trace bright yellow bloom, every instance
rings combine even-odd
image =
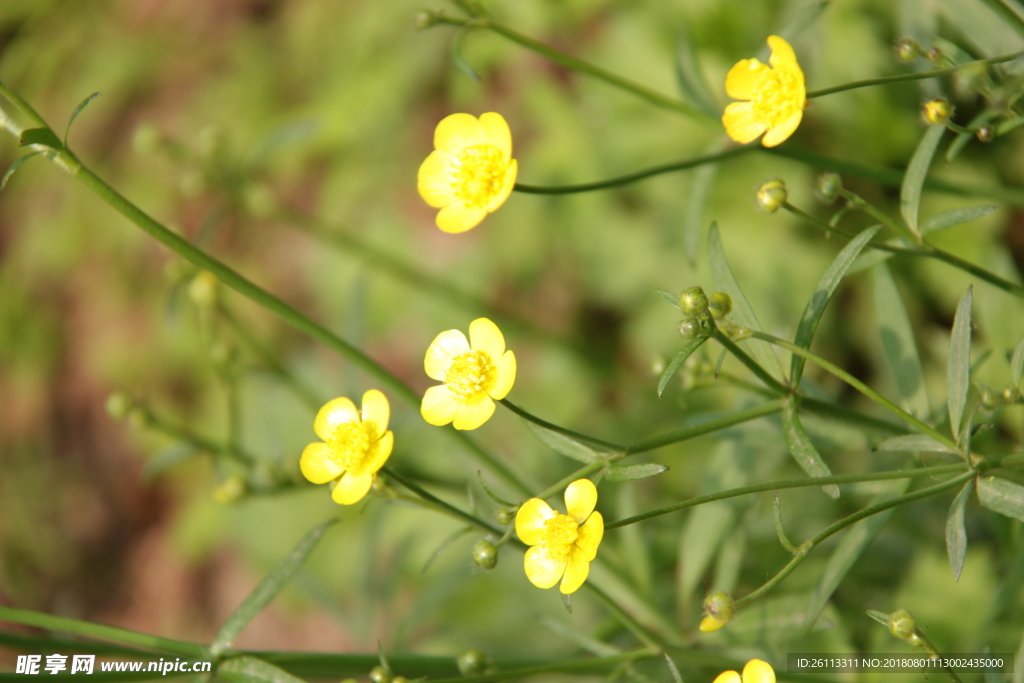
[[[799,125],[806,102],[806,92],[803,73],[798,64],[792,48],[787,41],[777,36],[769,36],[767,41],[772,50],[769,67],[755,58],[740,61],[728,72],[725,87],[730,98],[749,101],[731,103],[726,107],[722,120],[730,138],[745,145],[767,131],[761,143],[766,147],[776,146],[792,135]]]
[[[541,588],[550,588],[561,580],[560,593],[570,594],[578,590],[588,577],[590,561],[594,560],[604,532],[603,516],[596,511],[597,491],[591,480],[581,479],[570,484],[565,491],[566,515],[555,511],[543,500],[536,498],[529,499],[520,507],[515,520],[517,536],[530,547],[525,554],[525,572],[531,583]]]
[[[776,679],[775,673],[772,667],[767,663],[758,659],[753,659],[746,664],[743,670],[742,677],[735,671],[727,671],[717,676],[713,683],[775,683]]]
[[[333,501],[348,506],[362,499],[370,489],[377,472],[390,456],[393,446],[393,432],[387,430],[390,410],[387,398],[379,390],[369,390],[363,394],[361,411],[357,411],[352,401],[344,397],[334,399],[323,406],[315,418],[314,431],[324,442],[310,443],[300,457],[300,468],[303,475],[315,485],[335,481],[332,495]]]
[[[490,418],[495,409],[494,400],[501,400],[508,394],[514,383],[516,374],[516,361],[512,350],[506,351],[504,338],[497,326],[487,318],[478,318],[469,325],[469,341],[460,330],[448,330],[438,335],[428,348],[425,358],[425,368],[427,376],[445,383],[427,390],[421,403],[421,414],[429,424],[440,426],[453,422],[455,429],[470,430],[478,428]]]
[[[513,189],[517,173],[517,161],[511,158],[512,147],[510,130],[504,118],[496,113],[483,113],[479,119],[469,114],[457,113],[444,118],[436,128],[434,138],[435,149],[420,166],[418,174],[418,190],[423,199],[432,207],[441,209],[436,218],[437,227],[446,232],[455,233],[467,231],[480,223],[487,214],[494,211],[504,203]]]
[[[703,617],[699,625],[699,630],[702,632],[713,632],[718,630],[727,624],[727,622],[710,615]]]

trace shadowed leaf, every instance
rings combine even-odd
[[[946,529],[946,538],[947,552],[955,582],[959,580],[964,566],[967,544],[967,538],[965,526],[965,506],[974,486],[974,480],[969,480],[956,497],[950,507],[947,518]]]

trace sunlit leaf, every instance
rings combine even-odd
[[[950,350],[947,369],[948,407],[951,427],[954,437],[958,436],[969,387],[971,330],[971,313],[973,298],[973,289],[971,285],[958,304],[952,329]]]
[[[665,301],[678,309],[679,308],[678,299],[678,295],[664,289],[655,287],[651,289]]]
[[[280,668],[262,660],[248,655],[227,659],[217,669],[217,676],[223,678],[232,683],[306,683],[303,679],[296,677]]]
[[[991,510],[1012,518],[1024,521],[1024,487],[1008,480],[991,476],[982,478],[978,482],[978,494],[979,500],[983,506]]]
[[[949,447],[929,436],[921,434],[911,434],[898,436],[887,439],[879,444],[875,449],[878,451],[901,452],[951,452]]]
[[[42,127],[23,130],[19,140],[19,146],[39,145],[56,150],[60,150],[64,147],[52,130],[46,127]]]
[[[793,402],[788,401],[783,412],[783,432],[785,440],[794,459],[801,468],[811,477],[824,477],[833,475],[830,470],[808,437],[801,423]],[[829,496],[836,499],[841,495],[838,486],[834,484],[829,484],[822,487]]]
[[[974,479],[967,482],[956,497],[950,507],[947,518],[946,529],[946,536],[947,552],[955,582],[959,581],[964,565],[967,546],[967,538],[965,524],[965,506],[974,486]]]
[[[668,383],[687,359],[707,340],[707,337],[700,337],[685,342],[683,347],[673,358],[664,371],[659,381],[657,394],[660,398]]]
[[[885,264],[878,264],[873,270],[874,298],[877,324],[885,357],[892,372],[898,393],[908,411],[920,418],[925,418],[931,413],[913,329],[897,285]]]
[[[901,213],[912,233],[919,234],[918,225],[918,217],[922,188],[936,150],[946,128],[940,125],[933,125],[928,127],[917,148],[907,168],[902,184],[900,196]]]
[[[531,432],[542,442],[557,452],[565,456],[584,463],[589,464],[599,461],[600,457],[593,449],[577,440],[559,432],[545,428],[529,420],[524,420]]]
[[[100,95],[100,92],[95,92],[79,103],[72,113],[67,124],[64,139],[64,146],[67,146],[67,139],[74,122],[79,115],[94,99]]]
[[[938,214],[926,220],[921,227],[921,233],[926,234],[966,223],[977,219],[989,214],[997,208],[995,205],[981,205],[953,210]]]
[[[1010,380],[1013,385],[1019,385],[1024,374],[1024,339],[1022,339],[1015,349],[1011,359],[1011,375]]]
[[[608,481],[621,482],[646,478],[658,475],[670,469],[664,465],[650,463],[648,464],[624,465],[625,466],[611,465],[605,468],[605,474]]]
[[[43,153],[40,151],[35,151],[24,155],[15,160],[8,169],[0,182],[0,191],[2,191],[6,186],[9,180],[22,164],[26,162],[29,159]]]

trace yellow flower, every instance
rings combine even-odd
[[[755,58],[740,61],[728,72],[725,85],[728,96],[747,102],[733,102],[726,107],[722,120],[729,138],[744,144],[749,143],[766,131],[762,144],[767,147],[776,146],[791,136],[800,123],[806,102],[806,92],[803,73],[798,64],[792,48],[788,42],[777,36],[769,36],[767,41],[772,50],[769,67]]]
[[[337,398],[322,406],[315,419],[314,431],[324,442],[311,443],[304,450],[300,459],[300,468],[303,475],[315,485],[335,481],[332,497],[338,504],[351,505],[362,499],[369,490],[379,469],[384,465],[393,449],[393,432],[387,430],[390,409],[387,398],[379,390],[369,390],[362,396],[362,410],[358,411],[351,400],[344,397]]]
[[[597,501],[597,489],[590,480],[580,479],[570,484],[565,491],[566,515],[555,511],[543,500],[533,497],[521,506],[516,517],[516,533],[523,542],[531,546],[525,554],[525,572],[531,583],[541,588],[550,588],[561,580],[560,593],[570,594],[578,590],[588,576],[590,561],[594,560],[604,532],[603,516],[594,509]]]
[[[775,673],[772,667],[767,663],[758,659],[753,659],[746,664],[743,670],[742,677],[735,671],[727,671],[717,676],[713,683],[775,683],[776,679]]]
[[[469,325],[469,342],[460,330],[448,330],[438,335],[428,348],[425,358],[425,368],[427,376],[445,383],[427,390],[421,403],[421,414],[429,424],[440,426],[453,422],[455,429],[470,430],[478,428],[490,418],[495,409],[494,400],[503,399],[514,385],[516,371],[516,361],[512,350],[506,351],[504,338],[497,326],[487,318],[478,318]]]
[[[420,166],[418,174],[418,190],[423,199],[432,207],[441,209],[436,218],[437,227],[446,232],[455,233],[464,232],[476,226],[489,213],[494,211],[504,203],[513,189],[517,173],[517,161],[511,158],[512,147],[510,130],[504,118],[496,113],[483,113],[479,119],[469,114],[459,113],[450,115],[441,121],[436,128],[434,138],[435,149]]]

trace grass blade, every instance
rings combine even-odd
[[[963,224],[977,219],[989,214],[996,209],[997,205],[979,205],[981,206],[968,207],[944,212],[931,217],[922,224],[921,231],[922,235]]]
[[[811,477],[823,477],[832,475],[831,471],[809,438],[801,423],[793,402],[788,401],[783,411],[783,427],[785,440],[794,459],[801,468]],[[837,484],[830,484],[822,487],[826,494],[835,499],[839,499],[840,493]]]
[[[561,433],[548,429],[528,420],[523,420],[530,431],[543,443],[562,455],[586,464],[596,463],[600,458],[596,451],[580,442]]]
[[[691,104],[702,110],[712,117],[717,118],[720,114],[720,108],[714,99],[702,69],[688,28],[683,26],[678,33],[675,65],[677,81],[684,98]]]
[[[905,408],[918,418],[926,418],[931,412],[923,377],[923,372],[912,326],[898,288],[887,266],[883,263],[875,266],[873,274],[875,312],[884,354],[893,375],[898,393]]]
[[[659,297],[677,309],[679,309],[678,296],[667,290],[656,287],[652,289]]]
[[[947,553],[949,558],[954,580],[958,582],[964,566],[967,544],[967,538],[965,526],[965,506],[974,487],[974,480],[969,480],[951,504],[947,518],[946,529],[946,535]]]
[[[950,448],[929,436],[920,434],[912,434],[893,437],[885,440],[875,447],[875,451],[902,452],[951,452]]]
[[[914,234],[919,236],[918,221],[921,193],[927,173],[939,143],[946,129],[940,125],[934,125],[928,127],[917,148],[908,166],[902,182],[900,197],[901,213],[907,225]]]
[[[95,92],[79,103],[71,115],[67,124],[63,141],[65,148],[67,145],[67,139],[74,122],[79,115],[94,99],[100,95],[100,92]]]
[[[1012,518],[1024,521],[1024,487],[1008,480],[990,476],[978,480],[978,494],[979,500],[983,506],[991,510]]]
[[[683,349],[679,351],[666,368],[659,381],[657,393],[660,399],[668,383],[687,359],[707,340],[707,337],[699,337],[699,338],[687,341],[684,345]]]
[[[952,329],[950,351],[947,369],[948,396],[947,400],[952,434],[955,439],[959,439],[961,421],[966,403],[969,386],[971,330],[971,312],[973,297],[972,285],[967,290],[958,305]]]
[[[296,677],[284,670],[260,659],[246,655],[242,655],[227,660],[218,667],[217,672],[218,677],[223,678],[232,683],[305,683],[303,679]]]
[[[21,165],[29,159],[43,153],[40,151],[35,151],[24,155],[15,160],[8,169],[0,182],[0,191],[2,191],[6,186],[9,180]]]
[[[668,470],[668,467],[660,464],[649,463],[643,464],[619,466],[610,466],[605,469],[605,477],[608,481],[621,482],[636,480],[655,476]]]

